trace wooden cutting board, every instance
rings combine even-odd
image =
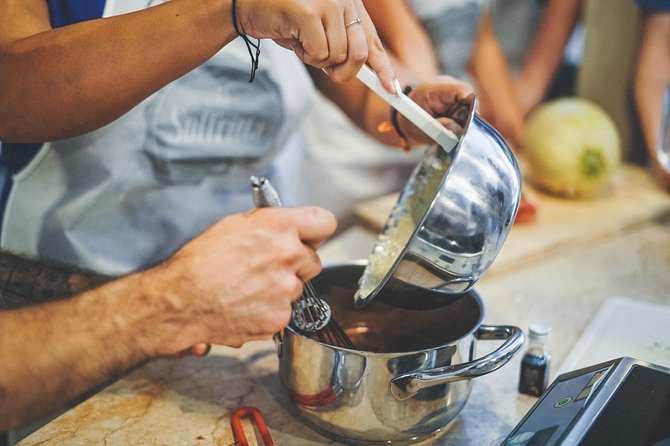
[[[530,186],[524,185],[525,190],[538,204],[538,214],[532,222],[514,225],[494,265],[496,270],[514,268],[522,264],[532,262],[551,251],[559,250],[599,238],[661,215],[670,212],[670,194],[663,190],[643,168],[631,165],[623,165],[615,174],[609,191],[596,199],[582,200],[556,197],[534,190]],[[397,193],[359,204],[355,211],[358,217],[375,231],[381,231],[390,211],[397,201]]]

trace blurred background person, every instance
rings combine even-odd
[[[364,0],[365,5],[404,85],[442,73],[471,82],[475,88],[478,98],[479,113],[500,131],[513,148],[520,150],[524,121],[532,109],[545,99],[558,95],[571,95],[578,63],[580,34],[577,30],[580,0],[392,0]],[[405,156],[370,138],[356,127],[328,98],[319,94],[314,109],[307,119],[307,140],[303,179],[309,187],[299,188],[300,202],[320,204],[334,211],[340,220],[339,231],[355,222],[354,209],[357,203],[397,191],[405,184],[421,155],[420,150]],[[564,56],[566,48],[573,48],[570,59]]]
[[[508,142],[516,149],[520,149],[524,122],[530,111],[542,101],[554,96],[572,94],[574,71],[567,69],[564,54],[576,26],[581,0],[406,0],[427,32],[434,49],[440,71],[472,82],[478,96],[479,113],[500,131]],[[387,50],[394,54],[406,52],[409,56],[402,61],[414,70],[422,61],[411,59],[412,52],[396,47],[403,44],[402,38],[387,43]],[[379,8],[369,7],[373,20],[378,20],[377,15],[384,12]],[[558,84],[563,86],[552,91],[552,86]],[[380,37],[385,38],[380,30]]]
[[[581,23],[582,0],[491,0],[490,12],[493,28],[512,74],[515,94],[525,119],[533,108],[547,99],[574,94],[577,74],[583,53],[584,28]]]
[[[665,168],[659,158],[657,151],[657,146],[663,131],[661,117],[665,89],[670,88],[670,0],[636,0],[641,9],[641,26],[638,57],[633,84],[634,96],[644,140],[651,166],[657,179],[670,192],[670,166],[666,163]]]

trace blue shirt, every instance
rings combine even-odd
[[[71,24],[94,19],[101,18],[104,10],[105,0],[46,0],[48,5],[50,22],[53,28],[62,27]],[[0,143],[0,163],[5,168],[12,172],[17,172],[26,165],[39,150],[42,144],[41,142],[37,142],[29,144]]]
[[[43,145],[42,141],[28,144],[8,143],[0,142],[0,218],[4,210],[11,185],[11,178],[10,173],[16,173],[26,166]],[[103,17],[102,16],[106,0],[46,0],[48,5],[50,22],[53,29],[71,24]]]
[[[48,4],[51,26],[56,28],[75,23],[101,18],[104,10],[105,0],[88,0],[84,1],[78,0],[46,0]]]
[[[652,11],[663,12],[670,12],[670,0],[636,0],[637,4],[641,7],[648,10]]]

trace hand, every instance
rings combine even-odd
[[[256,38],[270,38],[282,46],[293,50],[303,62],[318,68],[324,69],[335,82],[342,82],[351,80],[366,61],[378,75],[382,83],[389,92],[394,92],[393,81],[395,74],[372,21],[360,0],[280,0],[269,2],[262,0],[237,0],[236,13],[240,31]]]
[[[527,81],[517,79],[514,83],[514,89],[513,93],[516,100],[523,119],[525,120],[536,107],[541,104],[545,97],[545,93],[542,89],[534,88],[533,84]]]
[[[480,96],[479,108],[478,113],[499,132],[514,151],[521,151],[523,148],[524,117],[519,108],[515,106],[516,104],[509,103],[504,106],[493,106],[489,98],[483,98]]]
[[[187,351],[194,353],[206,350],[204,343],[214,343],[237,347],[250,340],[268,338],[288,324],[291,314],[291,303],[301,295],[304,282],[320,273],[321,263],[315,251],[319,244],[335,230],[336,222],[332,213],[320,208],[264,208],[224,218],[182,248],[165,263],[147,272],[142,279],[142,287],[150,296],[152,304],[160,306],[164,314],[160,329],[164,334],[155,355],[172,355]]]
[[[473,99],[473,90],[471,86],[450,76],[439,76],[419,84],[409,93],[410,98],[427,111],[446,127],[458,135],[462,133]],[[411,145],[418,145],[433,142],[425,134],[400,114],[397,121],[401,131]]]

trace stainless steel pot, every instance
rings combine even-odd
[[[332,308],[333,317],[357,347],[353,350],[325,344],[309,338],[290,327],[275,336],[278,349],[280,379],[296,407],[307,423],[328,437],[352,444],[369,444],[380,443],[407,444],[440,432],[462,409],[470,393],[471,379],[494,371],[509,361],[525,342],[522,330],[513,326],[490,326],[481,324],[484,315],[482,301],[474,290],[448,305],[429,311],[402,309],[379,300],[360,310],[354,308],[353,295],[365,264],[361,261],[327,267],[311,282]],[[476,341],[491,339],[505,341],[496,351],[475,360]]]

